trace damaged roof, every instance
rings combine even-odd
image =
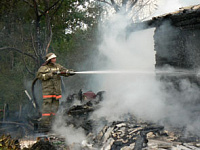
[[[184,7],[180,8],[178,11],[170,13],[156,17],[153,17],[152,20],[149,20],[149,24],[151,21],[151,23],[156,25],[156,21],[159,22],[161,22],[158,25],[162,22],[166,20],[170,20],[172,24],[174,24],[176,26],[193,24],[200,23],[200,5],[194,5],[196,6],[192,6]]]
[[[158,27],[164,23],[162,22],[169,21],[173,26],[177,27],[190,28],[199,28],[200,30],[200,4],[198,5],[190,6],[179,8],[179,10],[174,12],[168,13],[160,16],[154,17],[150,20],[144,21],[140,23],[135,23],[129,26],[128,29],[130,31],[145,29],[154,27]]]
[[[156,19],[163,18],[171,16],[181,15],[184,14],[188,14],[193,13],[200,12],[200,4],[198,5],[183,7],[179,8],[179,10],[174,12],[168,13],[160,16],[154,17],[153,16],[152,20]]]

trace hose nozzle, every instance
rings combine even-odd
[[[71,76],[74,75],[75,75],[75,71],[74,70],[70,70],[69,73]]]

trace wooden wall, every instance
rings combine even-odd
[[[181,11],[180,13],[172,14],[165,16],[162,18],[155,18],[154,20],[157,24],[154,36],[155,45],[156,57],[156,67],[161,67],[165,65],[169,65],[175,67],[175,68],[194,69],[200,68],[200,9],[196,9],[198,10],[194,10]]]

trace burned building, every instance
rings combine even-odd
[[[176,12],[153,18],[149,23],[152,25],[156,26],[156,28],[154,36],[156,56],[156,67],[161,67],[164,65],[168,64],[176,68],[187,69],[198,69],[200,66],[200,41],[199,43],[200,37],[200,5],[195,6],[180,8],[180,10]]]
[[[151,28],[155,28],[154,39],[154,49],[156,52],[156,63],[155,67],[158,68],[162,67],[166,65],[169,65],[175,68],[182,69],[192,69],[197,70],[200,66],[200,41],[199,43],[200,37],[200,5],[196,5],[194,6],[184,7],[175,12],[156,17],[154,17],[150,20],[145,21],[141,23],[133,24],[127,28],[131,32],[143,28],[141,29]]]

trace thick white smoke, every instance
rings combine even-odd
[[[145,74],[146,71],[152,72],[154,71],[155,57],[153,36],[154,34],[154,29],[150,29],[131,33],[128,37],[125,34],[125,29],[128,23],[125,17],[119,15],[114,17],[100,30],[103,35],[102,41],[99,47],[100,53],[106,57],[107,63],[104,62],[102,67],[99,61],[96,65],[102,68],[113,70],[134,70],[142,72],[144,71],[144,74],[115,74],[99,76],[96,79],[101,88],[106,91],[106,97],[102,104],[101,108],[92,115],[94,119],[104,117],[111,121],[121,120],[126,114],[130,113],[140,118],[151,121],[174,126],[185,127],[190,131],[200,132],[200,128],[196,126],[200,120],[197,118],[192,118],[194,115],[192,111],[194,106],[188,104],[193,104],[197,101],[200,94],[199,89],[196,85],[191,83],[187,80],[182,80],[179,84],[181,88],[181,91],[177,90],[171,82],[170,82],[165,85],[157,79],[154,74]],[[166,87],[172,89],[166,93]]]
[[[154,74],[145,74],[145,72],[153,72],[155,63],[154,43],[153,39],[154,29],[150,29],[142,31],[135,32],[126,38],[125,33],[125,28],[128,23],[124,16],[119,15],[114,18],[101,30],[103,34],[103,39],[102,43],[99,48],[100,52],[106,56],[108,60],[107,66],[103,66],[106,68],[110,68],[112,70],[133,70],[143,72],[144,70],[144,74],[119,74],[105,75],[99,79],[101,83],[101,88],[106,91],[106,98],[101,109],[95,113],[95,116],[108,118],[108,120],[114,120],[118,119],[125,114],[132,113],[140,117],[152,119],[153,118],[159,118],[159,114],[156,112],[163,109],[164,105],[159,83],[156,80]]]
[[[67,125],[65,121],[65,119],[62,114],[61,116],[60,114],[60,117],[59,114],[56,118],[55,123],[53,125],[53,129],[54,133],[60,136],[61,137],[65,138],[65,143],[69,145],[71,144],[80,143],[87,138],[86,137],[84,130],[81,128],[76,128],[72,125]]]

